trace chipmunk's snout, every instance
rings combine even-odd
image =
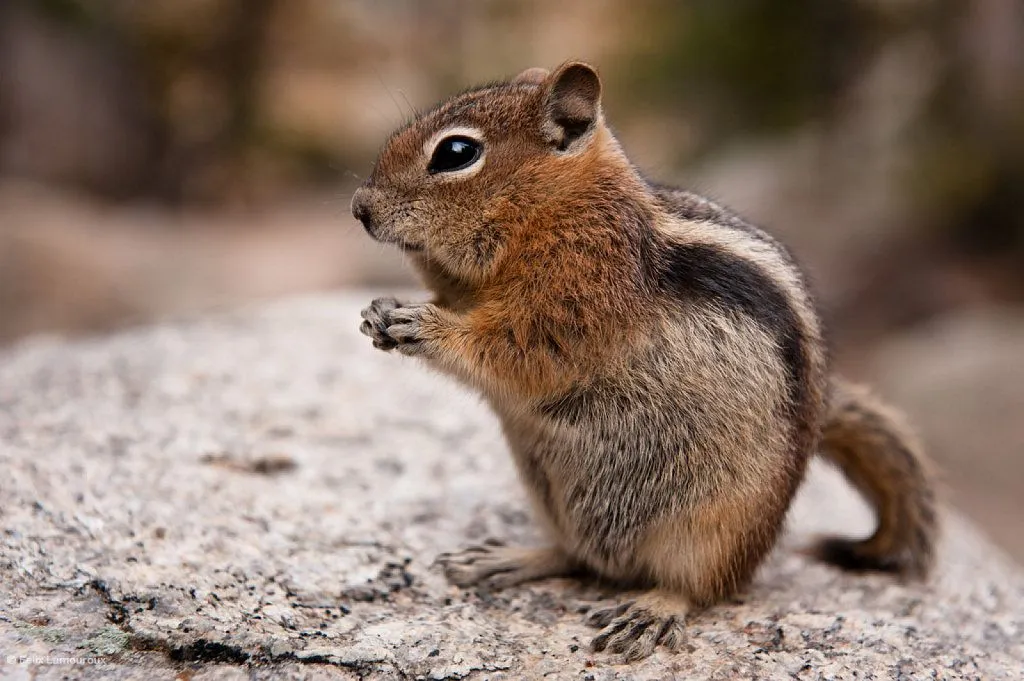
[[[363,224],[364,228],[370,236],[376,238],[376,234],[371,203],[370,190],[365,187],[359,187],[354,194],[351,203],[351,207],[352,215]]]

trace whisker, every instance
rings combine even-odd
[[[410,112],[411,117],[414,121],[418,117],[418,113],[415,107],[411,103],[406,94],[401,88],[396,88],[397,91],[404,101]]]
[[[391,100],[399,114],[399,118],[400,122],[405,122],[405,114],[402,110],[390,89],[385,82],[380,72],[375,66],[371,65],[371,67],[388,96]]]

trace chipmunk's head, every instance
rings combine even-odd
[[[452,98],[395,132],[384,146],[368,180],[354,193],[352,211],[373,238],[422,254],[455,275],[472,281],[484,278],[505,243],[539,205],[554,199],[554,188],[566,185],[569,192],[580,161],[606,137],[600,106],[601,81],[593,68],[580,62],[566,63],[553,73],[539,68],[529,69],[510,81],[475,89]]]

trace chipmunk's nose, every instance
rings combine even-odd
[[[351,203],[351,209],[353,216],[363,224],[364,228],[370,236],[375,236],[370,199],[370,190],[365,187],[359,187],[354,194]]]

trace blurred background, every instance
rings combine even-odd
[[[419,109],[469,85],[580,57],[599,65],[605,84],[607,115],[634,161],[653,177],[702,191],[736,208],[789,242],[817,284],[842,371],[869,382],[909,413],[943,469],[951,498],[1018,559],[1024,559],[1024,115],[1024,4],[1019,0],[669,1],[544,0],[0,0],[0,346],[36,333],[91,334],[170,315],[192,313],[305,291],[365,287],[378,294],[415,281],[397,253],[371,242],[347,213],[349,199],[387,133]]]

